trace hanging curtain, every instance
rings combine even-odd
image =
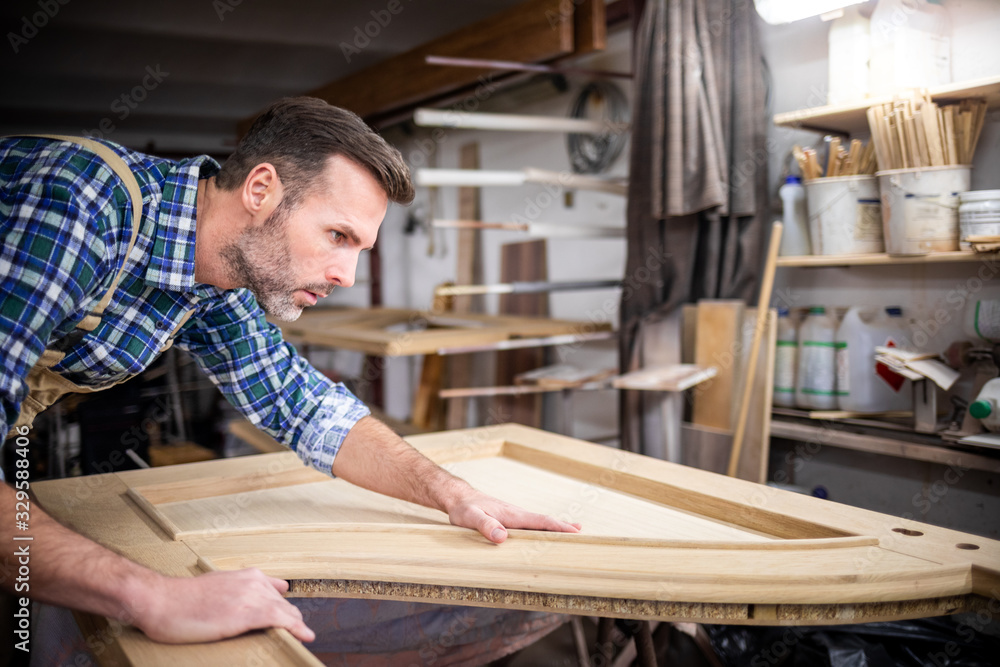
[[[761,257],[767,167],[764,71],[757,34],[757,16],[750,0],[647,0],[634,39],[635,83],[627,219],[628,254],[621,306],[621,358],[622,372],[642,367],[641,343],[644,327],[661,320],[678,306],[705,298],[752,298]],[[640,453],[647,450],[640,418],[644,401],[660,398],[626,390],[620,394],[623,447]]]

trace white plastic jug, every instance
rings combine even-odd
[[[993,432],[1000,432],[1000,377],[987,382],[981,390],[975,401],[970,405],[969,409],[972,416],[980,420],[986,430]]]
[[[965,334],[976,340],[983,340],[995,343],[1000,343],[1000,299],[970,299],[966,304],[963,319],[963,329]]]
[[[836,385],[836,335],[837,325],[835,316],[826,312],[825,307],[811,307],[799,330],[798,359],[796,385],[796,403],[799,408],[822,410],[830,410],[837,408]]]
[[[880,346],[896,347],[909,338],[906,324],[899,308],[869,308],[854,306],[847,311],[837,331],[837,395],[839,409],[854,412],[880,412],[912,409],[912,392],[910,382],[884,364],[875,362],[875,347]]]
[[[787,308],[778,308],[777,338],[775,354],[775,364],[772,405],[784,407],[795,407],[796,375],[798,337],[798,328],[795,320],[791,317]]]
[[[879,0],[870,18],[870,95],[874,97],[900,92],[907,89],[944,85],[952,82],[951,65],[951,27],[948,13],[941,0]]]

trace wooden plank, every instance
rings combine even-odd
[[[544,281],[548,279],[547,264],[547,243],[543,238],[524,242],[505,244],[501,247],[501,282],[524,281]],[[522,349],[497,352],[496,385],[510,385],[518,374],[545,366],[545,350],[538,348]],[[500,419],[533,426],[541,426],[541,395],[527,396],[501,396],[497,398],[495,410]],[[548,315],[548,295],[543,293],[533,294],[504,294],[499,297],[499,313],[526,316],[543,317]]]
[[[582,0],[574,3],[574,55],[578,55],[592,51],[605,49],[607,44],[607,28],[605,0]]]
[[[307,93],[353,111],[364,117],[386,113],[475,83],[489,74],[488,70],[428,66],[423,59],[429,55],[514,60],[524,62],[543,62],[574,52],[573,16],[560,13],[561,0],[531,0],[500,13],[343,78]]]
[[[443,406],[439,396],[445,371],[445,358],[438,354],[427,354],[423,358],[420,380],[414,398],[411,417],[412,423],[418,428],[428,429],[439,426],[439,422],[443,420]]]
[[[702,300],[698,302],[697,337],[695,344],[695,364],[702,366],[713,366],[717,368],[717,375],[693,391],[692,423],[723,429],[732,430],[737,394],[738,367],[737,362],[741,357],[742,339],[742,328],[745,306],[742,301],[724,300]]]
[[[979,253],[968,251],[947,251],[945,252],[933,252],[926,255],[912,256],[890,256],[884,253],[875,253],[859,255],[824,256],[794,256],[778,257],[776,265],[780,267],[841,266],[868,265],[913,264],[996,261],[1000,257],[1000,253]]]
[[[752,386],[744,442],[740,452],[735,474],[738,478],[764,484],[767,480],[767,471],[770,446],[770,430],[773,390],[774,356],[777,331],[777,312],[772,308],[767,315],[765,327],[762,337],[762,347],[757,360],[757,367]],[[755,318],[756,309],[748,309],[747,319]],[[748,349],[749,341],[744,339],[744,349]]]
[[[477,229],[459,229],[456,256],[457,265],[456,274],[456,284],[481,284],[484,278],[482,270],[482,232]],[[462,355],[448,359],[448,387],[464,387],[472,384],[473,357]],[[479,189],[474,187],[460,187],[458,193],[458,212],[461,219],[479,220],[481,216],[480,197]],[[449,402],[446,407],[445,427],[449,430],[468,426],[469,401],[461,398]],[[459,165],[461,169],[476,169],[480,168],[479,145],[475,141],[460,146]],[[455,313],[484,312],[483,296],[460,296],[454,298],[452,309]]]
[[[45,510],[61,523],[139,563],[167,575],[183,577],[199,573],[198,558],[184,543],[167,540],[166,535],[144,517],[136,512],[125,496],[129,488],[118,476],[112,474],[34,483],[32,487]],[[114,664],[148,667],[211,667],[234,664],[260,664],[315,667],[322,664],[306,652],[300,643],[289,636],[260,633],[249,633],[233,639],[201,644],[170,645],[154,642],[132,626],[89,614],[75,614],[86,636],[106,637],[106,656]],[[148,472],[153,480],[165,475],[175,476],[189,465],[134,472]],[[217,469],[216,463],[231,464],[234,460],[205,462],[213,472]],[[92,630],[100,634],[89,635]]]
[[[296,322],[279,324],[286,339],[293,342],[316,344],[386,356],[403,356],[435,353],[440,350],[493,343],[517,339],[611,331],[608,323],[590,323],[534,317],[494,316],[479,314],[468,314],[455,318],[444,318],[432,312],[392,308],[356,309],[347,308],[305,311]]]
[[[780,419],[771,421],[771,433],[773,437],[787,438],[804,442],[820,442],[825,446],[829,446],[878,454],[912,460],[925,461],[958,468],[981,470],[994,473],[1000,473],[1000,460],[994,457],[963,451],[955,450],[939,445],[931,445],[909,442],[894,438],[862,434],[836,428],[834,424],[819,426],[797,423]]]
[[[294,579],[369,579],[374,568],[383,582],[440,586],[459,586],[562,595],[759,604],[823,604],[888,602],[969,594],[971,565],[984,569],[980,587],[996,575],[1000,543],[743,482],[511,425],[500,429],[483,429],[415,437],[441,452],[451,444],[464,449],[471,435],[484,442],[497,434],[505,442],[495,457],[467,457],[450,465],[452,471],[490,494],[582,521],[589,530],[576,536],[511,530],[511,540],[500,550],[472,532],[445,525],[439,519],[427,525],[400,523],[398,518],[431,511],[389,499],[373,500],[392,521],[384,526],[349,521],[367,505],[366,492],[333,479],[296,492],[293,486],[254,492],[254,507],[239,514],[227,529],[209,531],[186,540],[193,550],[222,569],[262,565],[271,575]],[[226,496],[159,505],[168,520],[182,526],[199,515],[203,524],[221,513]],[[316,510],[305,525],[288,525],[280,506],[299,507],[304,504],[294,493],[314,499]],[[668,590],[655,590],[648,582],[670,578]],[[591,502],[581,502],[589,488],[599,493]],[[401,555],[397,543],[405,533],[408,549]],[[978,548],[954,549],[955,540]],[[280,529],[280,543],[268,536]],[[815,500],[806,512],[800,504]]]
[[[932,616],[982,608],[991,590],[1000,584],[1000,542],[729,478],[521,426],[505,425],[411,437],[413,446],[492,494],[585,523],[581,535],[512,530],[504,546],[490,545],[474,532],[447,525],[443,514],[372,494],[339,479],[151,505],[172,523],[203,528],[182,542],[172,541],[125,499],[127,489],[182,482],[231,476],[272,475],[303,468],[291,452],[33,484],[40,501],[58,520],[148,565],[183,577],[208,568],[260,567],[270,574],[291,579],[295,595],[419,600],[624,617],[752,624],[833,624]],[[129,628],[114,640],[134,664],[313,664],[297,644],[261,645],[261,634],[196,646],[157,646]],[[231,524],[215,528],[212,518],[233,516]],[[243,502],[239,512],[225,511],[237,499]],[[305,523],[294,524],[303,512],[310,513]]]
[[[692,364],[677,364],[645,368],[616,377],[612,382],[614,387],[622,389],[677,392],[685,390],[710,379],[716,375],[717,371],[715,367],[703,367]]]
[[[777,258],[783,229],[781,222],[775,222],[772,229],[765,264],[760,281],[760,290],[755,315],[749,320],[754,322],[750,341],[746,340],[746,333],[741,341],[741,350],[748,350],[746,343],[750,342],[749,354],[741,353],[746,359],[741,365],[743,371],[737,395],[739,399],[739,411],[736,418],[733,448],[727,472],[731,476],[737,476],[737,470],[740,465],[751,401],[762,390],[769,396],[766,405],[757,405],[755,425],[766,431],[770,418],[770,399],[773,364],[764,365],[764,375],[769,379],[762,387],[753,380],[759,376],[759,358],[762,339],[767,341],[765,357],[774,347],[775,324],[768,319],[774,316],[769,309]],[[763,483],[766,472],[766,461],[762,461],[764,469],[760,476],[752,473],[747,479]],[[756,446],[765,446],[765,439],[756,442]]]
[[[773,121],[776,126],[831,131],[852,135],[867,134],[869,130],[865,113],[868,108],[894,102],[893,96],[880,96],[846,104],[822,106],[774,114]],[[1000,76],[992,76],[979,79],[937,86],[929,90],[929,95],[937,103],[954,101],[967,98],[985,98],[989,109],[1000,108]]]

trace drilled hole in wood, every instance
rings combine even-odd
[[[958,549],[969,550],[977,550],[980,548],[978,545],[969,543],[959,543],[955,545]]]
[[[892,531],[902,534],[906,536],[921,536],[924,534],[919,531],[902,528],[893,528]]]

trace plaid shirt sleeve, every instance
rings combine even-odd
[[[4,173],[0,202],[0,237],[4,238],[0,252],[0,347],[4,368],[0,376],[0,443],[16,420],[28,391],[25,379],[55,331],[75,326],[99,295],[102,285],[98,277],[110,273],[109,246],[117,241],[107,232],[110,228],[105,212],[108,191],[95,189],[86,184],[93,175],[87,171],[103,169],[99,164],[51,165],[48,178],[41,180]],[[107,181],[114,176],[103,175]]]
[[[192,353],[200,365],[232,404],[255,425],[290,447],[307,464],[329,475],[334,459],[345,437],[357,421],[370,414],[369,409],[341,384],[335,384],[315,369],[283,340],[279,329],[268,322],[249,291],[242,289],[224,292],[222,301],[195,315],[176,338],[178,346]]]

